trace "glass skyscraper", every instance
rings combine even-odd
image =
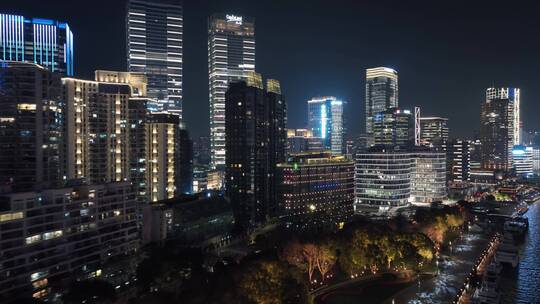
[[[145,72],[148,81],[147,90],[147,96],[155,101],[148,103],[148,109],[154,112],[161,111],[182,115],[183,81],[183,26],[182,7],[179,0],[129,0],[127,6],[126,26],[127,30],[127,56],[128,72]]]
[[[74,76],[73,39],[73,35],[67,23],[48,19],[36,18],[27,18],[16,15],[0,14],[0,56],[3,61],[15,61],[39,64],[53,72],[57,72],[65,76]]]
[[[366,96],[365,100],[366,122],[366,133],[370,136],[373,132],[373,122],[374,116],[378,113],[383,112],[391,108],[398,108],[398,76],[397,71],[386,67],[378,67],[376,68],[371,68],[366,70]]]
[[[520,129],[519,122],[520,116],[519,112],[520,104],[520,90],[517,88],[488,88],[486,91],[486,101],[482,104],[480,122],[480,134],[482,146],[482,168],[490,170],[498,170],[496,169],[509,170],[512,168],[512,149],[514,145],[518,145],[520,141]]]
[[[255,72],[255,25],[253,19],[240,16],[225,14],[217,14],[210,17],[209,21],[208,38],[209,89],[209,95],[210,107],[209,111],[210,117],[211,163],[214,168],[220,167],[223,168],[225,164],[225,94],[228,88],[230,82],[246,79],[248,72]]]
[[[334,97],[331,96],[327,97],[315,97],[308,101],[308,127],[313,132],[313,136],[320,137],[323,143],[323,148],[327,150],[331,150],[333,155],[338,155],[342,153],[343,149],[343,101],[337,99]]]
[[[448,125],[448,119],[440,117],[420,117],[421,129],[421,144],[440,149],[446,150],[447,146],[448,136],[449,132]]]

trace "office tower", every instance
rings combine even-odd
[[[471,145],[470,141],[466,140],[458,139],[453,139],[448,142],[447,147],[447,156],[448,180],[457,183],[466,182],[470,181],[471,161]]]
[[[136,222],[136,205],[132,188],[127,181],[102,185],[75,185],[64,188],[50,189],[37,192],[23,192],[0,195],[0,229],[5,237],[0,238],[0,256],[2,256],[2,266],[0,270],[0,303],[8,302],[15,297],[28,296],[50,300],[66,290],[65,286],[73,279],[104,278],[106,273],[113,270],[119,258],[125,261],[137,251],[139,244]],[[134,272],[124,268],[121,275],[127,280],[133,277]],[[117,272],[114,278],[120,278]]]
[[[371,122],[372,131],[371,135],[372,141],[375,145],[397,146],[408,146],[414,144],[415,129],[414,128],[414,115],[408,110],[403,110],[396,108],[392,108],[375,114]]]
[[[512,158],[513,168],[517,176],[524,177],[532,176],[534,167],[533,152],[533,147],[527,147],[520,145],[515,145],[512,150]]]
[[[60,76],[36,64],[15,62],[8,62],[6,66],[0,68],[0,77],[2,84],[0,96],[0,191],[30,191],[56,187],[62,184],[62,147],[64,133],[62,129],[64,116],[61,98],[61,83]]]
[[[308,129],[287,129],[287,152],[290,154],[302,153],[307,152],[321,152],[324,150],[322,140],[320,137],[314,137],[312,131]]]
[[[152,111],[164,111],[182,116],[183,86],[183,22],[182,7],[179,0],[128,0],[127,7],[126,25],[127,33],[127,61],[128,71],[144,73],[148,80],[148,91],[147,95],[152,101],[148,103],[148,109]]]
[[[281,221],[288,227],[301,230],[323,228],[337,229],[350,220],[354,212],[354,162],[342,156],[332,156],[330,152],[324,153],[315,153],[297,154],[289,156],[287,161],[277,165],[278,172],[279,212]]]
[[[511,153],[513,146],[519,144],[519,113],[520,93],[519,89],[511,88],[488,88],[486,91],[486,101],[482,104],[480,121],[481,123],[480,133],[482,145],[482,168],[492,170],[510,170],[512,166],[511,161]]]
[[[391,108],[395,108],[399,107],[398,100],[398,73],[394,69],[383,67],[379,67],[375,68],[366,69],[366,96],[365,100],[366,122],[366,133],[370,136],[373,132],[372,128],[373,124],[373,119],[376,114],[380,112],[383,112]]]
[[[286,127],[287,123],[287,110],[284,98],[283,97],[279,81],[272,79],[267,79],[266,84],[266,101],[268,109],[267,120],[269,125],[268,127],[269,131],[267,136],[268,140],[268,147],[269,157],[267,166],[274,169],[276,164],[285,160],[287,143],[287,131]],[[275,170],[271,169],[268,176],[273,180],[275,179]]]
[[[66,23],[53,20],[38,18],[27,18],[16,15],[0,14],[0,49],[1,59],[5,61],[15,61],[33,63],[38,64],[54,72],[60,73],[64,76],[74,76],[73,35],[68,24]]]
[[[408,205],[411,194],[411,185],[412,163],[409,151],[391,147],[376,146],[357,153],[355,165],[355,203],[360,210],[362,205],[373,206],[378,208],[380,212],[386,212],[395,207],[402,207]]]
[[[193,143],[191,139],[188,131],[185,125],[181,122],[179,130],[179,164],[180,168],[178,176],[179,180],[178,182],[179,186],[178,193],[183,194],[192,194],[193,178]]]
[[[540,172],[540,148],[538,148],[534,147],[532,152],[533,156],[533,171],[536,175],[537,174]]]
[[[331,96],[327,97],[315,97],[308,101],[308,128],[312,131],[314,136],[320,137],[322,140],[324,149],[331,151],[333,155],[340,155],[343,151],[343,101],[337,99],[334,97]]]
[[[248,72],[255,72],[255,27],[253,19],[243,16],[216,14],[209,18],[208,41],[208,46],[210,119],[211,163],[213,167],[222,169],[225,165],[226,154],[225,145],[225,123],[226,119],[225,114],[225,94],[228,88],[230,82],[233,82],[246,79]]]
[[[479,139],[475,139],[473,140],[469,140],[469,147],[471,155],[471,162],[470,164],[471,170],[481,169],[482,165],[482,143]]]
[[[359,211],[365,205],[377,207],[380,212],[393,212],[397,208],[406,206],[410,203],[430,203],[440,201],[446,196],[446,157],[445,152],[422,147],[411,146],[405,149],[398,146],[393,147],[375,146],[357,153],[356,161],[355,186],[355,202]]]
[[[96,81],[71,78],[63,78],[63,99],[66,106],[66,121],[65,125],[66,141],[66,175],[68,179],[84,178],[91,184],[131,180],[137,185],[137,192],[141,195],[145,192],[142,178],[144,169],[144,151],[145,138],[139,136],[143,131],[145,111],[144,107],[148,100],[144,97],[145,80],[143,74],[107,71],[96,71]]]
[[[172,198],[179,193],[180,187],[180,146],[180,120],[179,115],[163,113],[153,113],[148,115],[146,123],[146,144],[147,166],[146,170],[147,176],[147,191],[150,202],[155,202],[166,199]]]
[[[278,84],[275,80],[267,83],[273,83],[274,87],[267,86],[267,90],[263,89],[262,79],[259,74],[254,73],[245,81],[231,83],[226,95],[226,148],[227,152],[226,167],[226,192],[232,203],[238,225],[244,228],[256,226],[277,215],[277,198],[275,170],[276,164],[284,161],[285,153],[285,102],[279,91],[274,86]]]
[[[514,145],[519,145],[521,141],[520,137],[522,124],[520,116],[520,89],[518,88],[504,87],[506,88],[490,88],[486,89],[486,102],[493,100],[505,100],[509,103],[508,118],[508,124],[512,137]]]
[[[421,147],[416,147],[410,150],[412,160],[411,177],[411,196],[410,201],[416,203],[424,203],[441,202],[447,196],[446,189],[446,156],[445,151]]]
[[[421,127],[420,125],[421,134],[420,136],[421,144],[434,148],[446,150],[446,147],[448,139],[448,119],[440,117],[421,117],[420,119]]]

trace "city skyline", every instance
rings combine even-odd
[[[331,95],[347,101],[346,120],[355,122],[348,126],[352,135],[363,131],[363,119],[353,119],[364,112],[364,76],[366,67],[386,66],[396,69],[400,75],[400,105],[409,108],[419,105],[426,115],[441,115],[449,118],[450,137],[472,136],[479,131],[478,106],[484,99],[484,89],[493,86],[513,86],[522,88],[523,119],[525,130],[539,128],[539,123],[534,118],[535,71],[536,63],[529,60],[540,46],[533,42],[527,49],[516,49],[504,44],[499,46],[507,55],[501,56],[485,42],[504,34],[512,34],[514,44],[527,41],[532,29],[514,20],[525,19],[530,13],[517,7],[519,13],[505,14],[495,8],[484,8],[490,12],[482,12],[480,5],[461,10],[461,3],[440,9],[422,1],[408,5],[392,2],[393,11],[377,20],[374,13],[384,11],[385,6],[376,4],[339,3],[328,8],[323,1],[313,3],[313,14],[299,13],[304,5],[299,3],[291,4],[291,9],[279,14],[280,1],[268,2],[258,5],[237,1],[224,3],[218,1],[184,2],[185,25],[184,54],[185,61],[184,78],[184,105],[187,115],[185,121],[195,136],[208,135],[208,123],[207,84],[206,31],[211,13],[228,13],[252,16],[263,30],[257,36],[257,44],[261,50],[257,55],[257,71],[280,80],[289,104],[289,127],[303,128],[307,123],[304,113],[306,108],[304,101],[312,96]],[[60,20],[68,23],[75,34],[75,77],[90,78],[95,69],[125,70],[124,3],[97,2],[96,9],[104,5],[111,9],[94,11],[93,6],[84,11],[76,10],[76,4],[58,1],[45,8],[37,8],[30,0],[6,5],[4,12]],[[314,51],[309,41],[315,38],[317,31],[335,47]],[[389,48],[390,42],[376,37],[381,34],[386,34],[399,43],[399,51]],[[98,38],[113,46],[102,50],[91,47]],[[272,40],[287,42],[287,48],[272,47]],[[366,36],[360,42],[345,36],[352,33]],[[460,21],[454,29],[444,22],[455,19]],[[496,20],[504,15],[510,21],[501,26]],[[96,16],[107,18],[111,23],[101,24]],[[274,55],[278,55],[282,64],[272,63]],[[309,23],[314,28],[304,35],[298,35],[306,30]],[[354,26],[347,30],[341,27],[349,22]],[[467,121],[469,126],[459,123],[459,118]],[[313,22],[319,18],[329,22],[319,23]],[[445,50],[450,46],[456,48],[450,53]],[[91,58],[95,53],[104,60]],[[427,54],[431,54],[428,65],[425,58]],[[454,111],[460,106],[466,111]],[[429,16],[425,21],[418,17]],[[479,67],[471,70],[470,65]],[[274,16],[280,16],[278,23]]]
[[[540,303],[540,275],[540,147],[540,104],[535,103],[539,43],[529,41],[540,24],[530,8],[478,4],[389,1],[173,0],[54,1],[40,6],[33,0],[21,0],[0,11],[0,303],[102,304],[201,303],[289,304],[402,303]]]

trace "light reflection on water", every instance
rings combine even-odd
[[[521,251],[520,263],[516,274],[504,277],[501,284],[502,294],[502,303],[520,303],[518,304],[540,303],[540,213],[540,202],[531,205],[529,210],[525,215],[529,220],[529,232]]]

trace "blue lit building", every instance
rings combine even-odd
[[[74,76],[73,34],[67,23],[53,20],[37,18],[27,18],[16,15],[0,14],[0,55],[2,60],[9,61],[13,61],[26,62],[38,64],[54,72],[60,73],[65,76]]]
[[[308,101],[308,128],[313,132],[313,136],[322,138],[323,148],[331,151],[333,155],[338,155],[342,154],[343,148],[343,101],[337,99],[334,97],[331,96],[327,97],[315,97]]]

